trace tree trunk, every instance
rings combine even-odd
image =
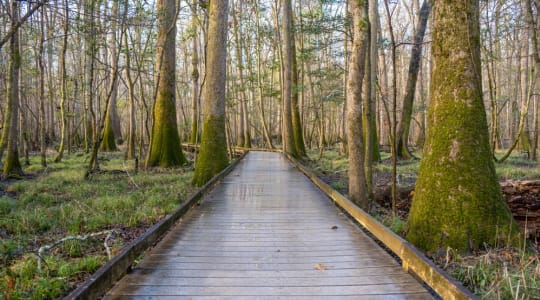
[[[247,99],[246,92],[247,86],[246,88],[244,77],[244,63],[242,55],[242,48],[240,36],[240,24],[238,20],[242,11],[242,0],[237,0],[238,6],[237,10],[234,2],[232,12],[234,31],[235,51],[235,57],[239,81],[239,85],[236,90],[238,91],[237,104],[239,112],[238,118],[239,116],[238,141],[237,146],[242,147],[247,147],[247,144],[250,144],[249,138],[250,139],[249,131],[249,125],[247,122],[247,107],[246,103]]]
[[[428,17],[431,10],[431,0],[424,0],[418,16],[418,27],[415,34],[413,47],[411,53],[411,58],[409,64],[408,77],[406,85],[406,90],[403,102],[402,112],[400,122],[398,126],[397,136],[397,148],[396,152],[399,158],[409,158],[413,157],[408,148],[408,143],[409,131],[411,123],[413,108],[413,104],[416,91],[416,86],[421,63],[422,44],[426,29]]]
[[[191,61],[192,71],[191,75],[192,83],[192,104],[191,117],[192,121],[191,128],[190,143],[195,144],[199,143],[199,69],[198,71],[199,63],[198,33],[197,18],[197,0],[193,0],[192,5],[192,28],[193,32],[192,49],[192,57]]]
[[[296,53],[296,47],[294,31],[294,19],[291,15],[291,81],[292,79],[291,85],[292,91],[291,99],[292,121],[292,127],[294,143],[297,155],[300,157],[306,157],[306,150],[303,135],[303,131],[300,113],[299,104],[299,92],[300,88],[298,76],[298,67]]]
[[[4,120],[4,125],[2,137],[3,143],[5,139],[7,156],[3,168],[3,173],[4,177],[21,177],[23,173],[19,158],[18,148],[19,100],[19,84],[20,78],[21,58],[19,36],[19,30],[15,30],[9,42],[9,60],[7,90],[6,113]],[[12,29],[18,21],[20,12],[19,1],[11,0]]]
[[[40,148],[41,164],[44,168],[47,166],[46,157],[46,133],[47,127],[45,111],[45,68],[43,59],[44,54],[45,32],[44,23],[45,25],[45,16],[44,9],[42,6],[40,13],[41,13],[40,32],[40,44],[39,49],[38,64],[40,72],[40,88],[39,96],[40,100],[39,105],[39,122]]]
[[[61,139],[60,144],[57,155],[54,162],[60,162],[62,159],[67,139],[68,141],[68,124],[66,108],[67,94],[67,80],[66,59],[67,47],[69,28],[69,12],[67,0],[64,0],[64,31],[63,42],[60,60],[61,76],[61,94],[60,111],[62,124],[61,127]]]
[[[158,0],[157,4],[158,18],[158,34],[156,52],[156,56],[157,84],[153,114],[154,123],[152,129],[152,133],[150,147],[146,161],[146,167],[151,167],[158,166],[165,167],[178,166],[186,163],[186,159],[182,151],[177,125],[176,112],[176,47],[175,43],[176,39],[176,23],[177,9],[175,0]]]
[[[196,164],[193,180],[193,184],[197,186],[201,186],[214,176],[220,172],[228,165],[226,131],[225,124],[226,120],[225,109],[226,65],[227,51],[226,45],[227,41],[227,32],[228,0],[210,2],[209,13],[208,44],[206,56],[206,72],[207,76],[204,88],[203,128],[200,151]]]
[[[347,97],[347,134],[349,158],[349,198],[365,210],[369,210],[369,204],[367,196],[367,189],[364,171],[364,152],[362,122],[362,83],[365,71],[367,46],[368,38],[366,25],[368,21],[367,4],[366,0],[350,1],[350,8],[352,16],[352,24],[353,40],[350,59],[348,81],[346,93]]]
[[[491,245],[498,244],[499,238],[515,242],[517,227],[504,200],[498,183],[489,142],[489,135],[482,92],[480,45],[479,0],[458,0],[450,2],[435,2],[433,10],[434,18],[432,53],[431,102],[428,119],[428,128],[425,147],[409,217],[407,239],[421,249],[429,251],[450,247],[459,251],[478,249],[486,244]]]
[[[282,64],[282,127],[282,137],[283,151],[288,154],[294,157],[299,157],[295,146],[292,119],[292,71],[292,41],[293,37],[292,30],[292,7],[291,0],[282,0],[282,11],[281,29],[282,33],[281,36],[283,45]]]
[[[91,143],[94,137],[95,125],[95,115],[93,107],[94,89],[94,63],[96,52],[95,20],[94,19],[95,7],[96,3],[93,1],[89,1],[84,3],[86,29],[85,36],[85,84],[84,108],[83,117],[84,139],[84,148],[86,153],[90,152]]]

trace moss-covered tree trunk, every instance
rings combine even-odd
[[[303,130],[299,104],[299,95],[301,87],[299,82],[297,57],[296,56],[296,47],[294,31],[291,34],[291,68],[292,92],[291,99],[292,121],[292,125],[294,144],[298,156],[302,157],[306,156],[306,151],[303,134]],[[291,21],[292,25],[294,25],[293,18]]]
[[[353,40],[349,65],[349,71],[346,94],[347,100],[347,142],[349,157],[349,199],[357,204],[366,211],[369,207],[366,182],[364,170],[364,152],[362,122],[362,83],[364,76],[366,61],[365,63],[368,38],[368,23],[367,4],[366,0],[355,0],[350,2],[350,9],[352,16],[352,22]]]
[[[211,1],[209,10],[208,44],[206,56],[207,57],[206,72],[206,83],[204,87],[203,126],[200,151],[196,164],[193,182],[194,185],[201,186],[221,171],[228,165],[226,132],[225,125],[225,102],[227,42],[227,32],[228,0],[221,1]]]
[[[414,197],[408,221],[408,230],[407,239],[419,248],[430,251],[448,246],[462,251],[479,248],[486,243],[493,245],[501,238],[505,241],[515,233],[516,227],[509,210],[503,199],[496,175],[489,143],[489,136],[482,94],[480,50],[479,0],[455,0],[453,1],[436,1],[433,8],[434,20],[432,55],[431,103],[428,118],[427,134]]]
[[[176,0],[158,0],[157,4],[158,14],[158,32],[156,53],[157,87],[156,96],[153,113],[154,123],[152,130],[150,149],[146,161],[146,167],[151,167],[158,166],[165,167],[178,166],[186,163],[186,159],[182,151],[177,125],[176,112],[176,91],[175,87],[176,79],[176,49],[175,45],[176,35]]]
[[[298,157],[299,156],[296,150],[294,139],[292,120],[292,57],[292,7],[291,0],[282,0],[282,11],[283,9],[281,24],[281,35],[283,47],[282,54],[282,119],[282,137],[283,151],[294,157]]]
[[[11,37],[9,44],[9,63],[8,70],[7,89],[6,93],[7,97],[4,121],[4,128],[2,136],[2,140],[6,142],[6,157],[3,168],[3,173],[4,177],[20,177],[23,173],[19,158],[18,147],[19,101],[19,82],[21,59],[19,36],[19,30],[16,30]],[[12,29],[19,20],[19,0],[11,0],[11,7],[12,21],[11,23]]]

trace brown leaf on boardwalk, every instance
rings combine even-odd
[[[330,228],[333,230],[337,230],[338,228],[339,227],[335,225]]]
[[[330,269],[330,266],[325,265],[321,263],[317,263],[314,268],[318,270],[326,270]]]

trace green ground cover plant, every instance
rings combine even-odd
[[[173,211],[195,190],[189,183],[193,174],[191,167],[144,170],[136,172],[132,161],[125,161],[122,153],[100,154],[100,170],[91,174],[88,179],[84,179],[87,154],[68,155],[62,162],[52,164],[47,168],[41,168],[38,157],[31,157],[31,164],[25,167],[26,179],[0,182],[0,299],[42,299],[61,297],[96,270],[108,260],[107,248],[103,244],[107,237],[110,255],[116,254],[121,248],[141,234],[149,227]],[[99,232],[103,234],[80,241],[74,239],[42,253],[42,269],[38,269],[38,251],[40,247],[51,244],[65,237],[86,235]]]

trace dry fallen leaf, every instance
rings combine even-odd
[[[330,228],[333,230],[337,230],[338,228],[339,227],[335,225]]]
[[[318,270],[327,270],[331,267],[329,266],[327,266],[321,263],[317,263],[314,268]]]

